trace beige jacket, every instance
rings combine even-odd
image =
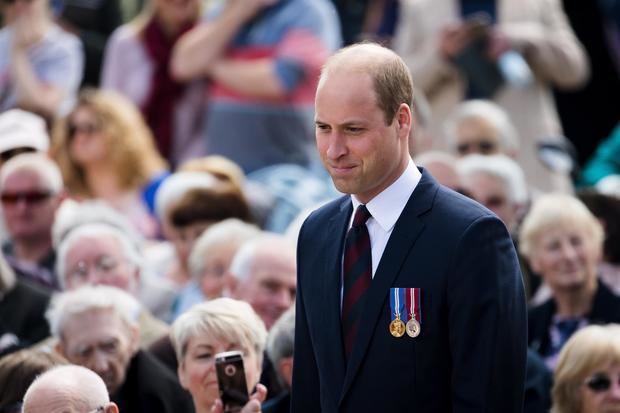
[[[587,80],[589,75],[589,65],[582,46],[576,38],[568,23],[559,0],[498,0],[498,27],[508,36],[524,56],[535,76],[535,81],[522,89],[506,86],[499,91],[494,100],[508,112],[516,126],[521,138],[521,149],[517,160],[523,168],[529,184],[540,190],[571,190],[569,177],[552,172],[538,160],[536,148],[539,141],[558,141],[563,134],[551,91],[552,85],[562,89],[577,88]],[[448,149],[441,128],[442,122],[446,117],[463,98],[465,87],[463,80],[454,66],[440,56],[438,48],[440,30],[447,24],[459,20],[459,2],[455,0],[402,0],[401,15],[393,46],[396,52],[404,58],[411,71],[415,86],[425,93],[431,105],[432,117],[430,128],[434,139],[433,148],[443,150]]]

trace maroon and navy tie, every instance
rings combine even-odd
[[[360,205],[356,210],[352,226],[347,233],[345,241],[343,268],[343,294],[342,315],[341,319],[345,353],[347,359],[351,352],[361,322],[361,318],[366,292],[372,281],[372,261],[370,239],[366,223],[371,216],[365,205]]]

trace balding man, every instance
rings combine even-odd
[[[315,100],[316,141],[321,158],[338,191],[350,194],[327,204],[310,215],[300,231],[298,246],[298,284],[292,400],[292,412],[505,412],[522,412],[526,349],[526,321],[525,300],[517,256],[506,228],[495,215],[463,196],[440,186],[425,170],[416,168],[409,154],[408,139],[412,124],[413,87],[409,71],[400,57],[390,50],[372,43],[350,46],[331,57],[323,68]]]
[[[39,376],[29,387],[24,398],[23,413],[54,413],[77,412],[118,413],[119,409],[115,403],[111,402],[104,382],[97,374],[86,368],[75,365],[67,365],[54,368]]]
[[[278,319],[294,302],[296,291],[296,256],[295,243],[283,236],[274,234],[265,234],[243,244],[233,259],[229,271],[233,274],[232,280],[231,297],[248,302],[262,319],[268,330]]]

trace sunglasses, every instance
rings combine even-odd
[[[29,204],[36,204],[48,199],[51,195],[51,192],[41,191],[30,191],[28,192],[6,193],[0,194],[0,201],[4,204],[8,205],[12,205],[17,204],[21,200]]]
[[[476,153],[488,154],[496,150],[496,144],[493,142],[483,140],[475,143],[462,143],[457,145],[456,149],[459,154],[466,154],[475,152]]]
[[[17,155],[24,153],[35,152],[35,148],[25,147],[20,147],[18,148],[10,149],[0,153],[0,161],[5,162]]]
[[[607,391],[611,388],[613,379],[608,375],[604,373],[598,373],[593,375],[587,379],[584,384],[591,390],[596,393],[599,393]],[[620,375],[616,378],[618,386],[620,386]]]
[[[0,2],[4,3],[2,4],[11,5],[19,1],[21,0],[4,0],[3,0]],[[33,0],[22,0],[20,1],[28,3],[32,3]]]

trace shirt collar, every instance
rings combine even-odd
[[[366,206],[372,217],[382,228],[386,232],[391,231],[420,180],[422,175],[410,158],[408,166],[398,179],[367,203]],[[353,194],[351,197],[354,212],[361,203]]]

